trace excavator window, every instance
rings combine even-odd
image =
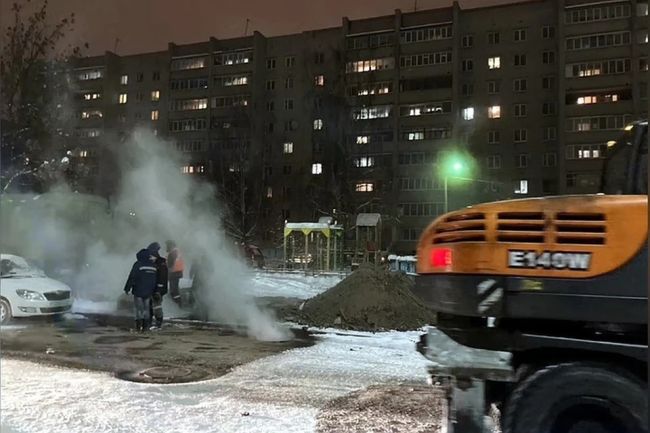
[[[608,149],[602,177],[601,188],[602,193],[614,195],[627,194],[647,194],[647,124],[638,124],[626,130],[619,139],[608,145]]]

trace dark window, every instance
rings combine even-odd
[[[494,45],[500,43],[500,33],[498,32],[488,32],[488,44]]]
[[[155,71],[157,72],[153,72],[152,76],[152,80],[155,81],[159,81],[161,76],[160,73],[161,72]]]
[[[555,86],[555,77],[552,76],[542,77],[542,88],[546,90],[552,90]]]
[[[292,170],[292,166],[290,165],[287,165],[283,166],[283,174],[287,175],[291,174]]]
[[[314,58],[314,63],[316,64],[320,64],[324,63],[324,53],[320,52],[316,52]]]
[[[542,52],[542,60],[543,64],[554,64],[555,62],[555,52],[553,51],[546,51]]]
[[[527,62],[527,58],[526,54],[516,54],[514,57],[514,66],[526,66]]]
[[[473,88],[474,90],[473,84],[463,84],[462,87],[462,95],[465,96],[471,96],[473,93]]]
[[[462,44],[463,48],[471,48],[473,45],[473,35],[464,35],[462,39]]]
[[[142,72],[138,72],[140,73],[137,73],[136,77],[136,81],[138,82],[142,82],[144,79],[144,74]]]

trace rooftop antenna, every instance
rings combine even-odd
[[[248,32],[248,28],[250,20],[250,19],[247,18],[246,21],[245,27],[244,36],[246,36]]]
[[[418,11],[417,10],[417,0],[414,0],[414,12]]]

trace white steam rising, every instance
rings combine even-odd
[[[112,218],[108,216],[92,222],[90,230],[80,230],[75,226],[77,221],[85,216],[76,214],[67,207],[66,197],[71,197],[73,193],[59,189],[56,216],[47,223],[34,214],[28,230],[23,230],[23,243],[42,250],[47,248],[56,254],[73,249],[83,252],[85,266],[73,281],[79,297],[93,300],[116,301],[121,294],[128,273],[138,250],[155,241],[164,246],[165,239],[174,239],[185,259],[187,269],[192,262],[203,262],[205,286],[203,303],[210,320],[245,327],[250,335],[261,340],[283,340],[288,338],[288,331],[279,326],[270,312],[260,310],[252,298],[245,294],[245,285],[251,283],[248,270],[235,253],[232,241],[226,238],[221,223],[219,209],[214,188],[180,172],[181,160],[170,144],[159,139],[148,130],[140,129],[135,131],[129,140],[121,145],[117,156],[120,169],[120,191],[112,205],[117,215],[134,215],[129,218]],[[44,252],[46,259],[51,254]]]

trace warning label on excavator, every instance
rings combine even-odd
[[[590,267],[592,253],[576,252],[552,251],[545,251],[541,252],[521,250],[508,250],[508,266],[511,268],[528,268],[532,269],[541,268],[545,269],[570,270],[587,271]]]

